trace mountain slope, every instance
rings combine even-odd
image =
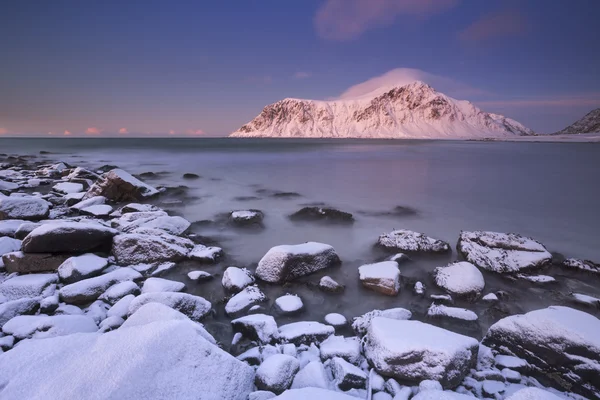
[[[600,108],[593,110],[587,114],[582,118],[571,125],[560,131],[554,133],[554,135],[567,134],[571,134],[600,133]]]
[[[500,137],[534,134],[531,130],[513,120],[497,114],[485,113],[468,101],[456,100],[436,91],[427,84],[418,81],[404,86],[384,88],[358,98],[329,101],[305,100],[288,98],[266,106],[258,116],[229,136],[236,137],[299,137],[328,138],[471,138]]]

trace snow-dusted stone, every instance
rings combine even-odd
[[[173,235],[180,235],[186,231],[189,227],[191,225],[189,221],[179,216],[167,216],[158,217],[140,225],[140,227],[154,228],[161,229]]]
[[[163,217],[168,217],[168,215],[165,211],[161,210],[154,211],[146,211],[134,212],[123,214],[120,218],[111,220],[111,226],[124,232],[129,233],[138,228],[143,226],[148,223],[158,218]]]
[[[129,314],[135,313],[139,308],[148,303],[157,302],[172,308],[184,314],[194,321],[199,321],[209,313],[212,306],[210,302],[201,297],[185,293],[171,292],[155,292],[141,295],[132,300],[129,306]]]
[[[249,394],[248,400],[269,400],[274,398],[278,396],[274,393],[269,391],[258,390]]]
[[[61,264],[58,269],[58,275],[60,278],[61,282],[68,284],[99,275],[104,270],[108,264],[108,260],[93,254],[85,254],[80,256],[71,257]]]
[[[0,285],[0,298],[3,298],[7,301],[15,300],[23,298],[32,298],[41,296],[45,297],[54,294],[56,283],[58,283],[58,276],[55,274],[29,274],[25,275],[15,276],[2,282]]]
[[[2,329],[5,334],[11,335],[20,340],[28,338],[38,339],[42,339],[66,335],[83,332],[96,332],[98,328],[94,320],[88,316],[80,315],[61,315],[49,316],[48,315],[22,315],[13,318],[3,325]]]
[[[260,364],[262,360],[260,348],[259,346],[251,348],[250,349],[241,354],[236,357],[239,360],[247,363],[250,365],[255,365],[255,366]]]
[[[254,283],[254,278],[251,273],[251,272],[244,268],[243,269],[236,267],[229,267],[223,272],[222,284],[224,288],[230,291],[234,292],[238,292],[242,290],[246,287]]]
[[[320,289],[327,292],[338,293],[343,291],[344,289],[344,285],[342,285],[335,281],[335,280],[328,276],[325,276],[320,279],[319,286]]]
[[[70,207],[75,210],[80,210],[93,206],[100,205],[104,205],[107,199],[103,196],[95,196],[79,202],[78,202]]]
[[[44,224],[36,228],[24,238],[22,245],[22,251],[28,253],[81,253],[98,249],[110,248],[113,236],[118,232],[112,229],[99,224],[78,222],[62,222],[58,223]]]
[[[103,302],[99,300],[94,302],[84,310],[85,314],[90,317],[98,324],[103,320],[107,318],[107,311],[110,306]]]
[[[8,253],[19,251],[21,247],[21,241],[17,239],[15,239],[8,237],[0,237],[0,257]]]
[[[55,292],[55,293],[42,299],[40,302],[40,313],[45,314],[53,314],[58,309],[59,305],[59,297],[58,292]]]
[[[263,344],[267,344],[278,338],[278,328],[275,319],[271,316],[263,314],[254,314],[246,316],[231,321],[234,332],[241,332],[246,337],[252,340],[256,340]]]
[[[304,305],[300,297],[296,295],[288,294],[275,299],[275,304],[281,312],[285,314],[290,314],[298,312],[303,309]]]
[[[75,167],[65,178],[69,180],[74,179],[80,179],[91,180],[93,181],[99,178],[99,175],[93,172],[81,167]]]
[[[111,214],[113,210],[112,206],[103,204],[105,205],[95,205],[91,206],[81,209],[81,213],[84,214],[89,215],[100,218],[107,217]]]
[[[522,378],[521,374],[517,371],[512,370],[508,368],[504,368],[501,372],[506,381],[512,383],[518,383],[520,382]]]
[[[473,396],[462,394],[456,392],[448,391],[443,391],[430,390],[426,391],[420,392],[410,400],[473,400]]]
[[[550,262],[553,257],[542,244],[533,239],[516,234],[510,234],[482,231],[462,231],[457,246],[458,251],[470,262],[481,268],[491,271],[501,273],[512,273],[531,268],[540,267]]]
[[[571,295],[575,301],[581,304],[583,304],[595,306],[600,306],[600,299],[588,295],[576,293],[572,293]]]
[[[473,311],[468,310],[464,308],[452,307],[444,306],[446,305],[432,303],[427,312],[427,317],[438,318],[447,318],[466,321],[477,321],[478,317]]]
[[[0,337],[0,353],[3,351],[7,351],[13,347],[14,343],[14,337],[9,335],[10,336],[6,336]]]
[[[301,321],[284,325],[279,328],[279,338],[282,343],[293,343],[297,345],[315,343],[320,343],[335,333],[335,329],[331,326],[313,321]]]
[[[77,193],[82,192],[84,188],[82,184],[78,183],[68,182],[60,182],[53,186],[52,189],[57,192],[64,194]]]
[[[230,220],[233,224],[241,226],[245,226],[255,224],[260,224],[264,218],[264,214],[258,210],[237,210],[239,211],[234,211],[230,213]]]
[[[213,278],[213,275],[205,271],[195,270],[196,271],[191,271],[187,274],[188,278],[194,281],[204,281],[209,280]]]
[[[101,300],[109,304],[113,305],[121,299],[126,296],[131,294],[136,295],[140,294],[140,288],[135,282],[131,281],[124,281],[115,284],[109,287],[98,299]]]
[[[329,313],[324,318],[326,323],[337,328],[337,327],[341,327],[346,326],[348,322],[346,318],[341,314],[337,313]]]
[[[343,359],[338,357],[336,357],[331,360],[331,369],[335,380],[335,384],[342,390],[346,391],[354,388],[359,389],[366,388],[367,374],[359,368]]]
[[[497,295],[494,293],[489,293],[482,297],[483,302],[484,301],[489,302],[495,302],[499,300]]]
[[[33,314],[39,309],[40,305],[40,298],[24,298],[5,302],[0,304],[0,327],[2,327],[6,322],[15,317],[26,314]]]
[[[20,251],[9,253],[2,255],[2,261],[6,269],[10,273],[22,273],[56,271],[61,264],[65,261],[68,256],[64,255],[44,253],[24,253]]]
[[[165,262],[163,263],[159,263],[151,274],[152,277],[156,277],[161,276],[165,274],[169,271],[176,267],[176,263],[172,262]]]
[[[479,345],[478,340],[431,325],[416,321],[406,321],[377,317],[372,320],[367,333],[365,348],[365,355],[378,373],[404,381],[417,383],[425,379],[431,379],[439,381],[444,388],[453,388],[459,385],[470,369],[475,367]]]
[[[49,203],[42,199],[35,197],[21,197],[12,196],[8,197],[0,197],[0,220],[20,219],[23,220],[38,220],[46,218],[49,213]]]
[[[131,303],[136,296],[132,294],[130,294],[125,296],[116,302],[107,312],[107,317],[118,317],[123,319],[127,318],[129,312],[129,308]]]
[[[84,315],[84,311],[80,308],[76,306],[63,303],[60,303],[58,308],[55,311],[55,315]]]
[[[298,372],[294,378],[290,389],[298,389],[308,387],[313,387],[325,389],[328,389],[330,381],[324,366],[320,361],[311,361]]]
[[[498,368],[508,368],[519,371],[524,372],[531,369],[529,363],[525,360],[521,358],[513,356],[501,354],[495,355],[495,363]]]
[[[1,179],[0,180],[0,191],[13,191],[18,189],[19,187],[19,185],[15,183],[6,181]]]
[[[540,375],[555,374],[561,375],[561,380],[550,380],[558,389],[571,390],[588,397],[600,397],[600,360],[600,320],[592,315],[575,309],[559,306],[553,306],[548,308],[532,311],[523,315],[514,315],[502,319],[490,327],[482,343],[494,349],[523,358],[534,367],[534,372]]]
[[[418,281],[417,281],[414,286],[414,293],[418,295],[424,295],[426,290],[425,286],[422,282]]]
[[[288,390],[283,393],[275,398],[275,400],[303,400],[310,399],[317,400],[315,399],[340,400],[356,400],[357,398],[353,396],[340,392],[314,387],[306,387],[304,388]]]
[[[406,254],[402,253],[396,253],[388,258],[389,261],[394,261],[398,263],[399,264],[406,261],[410,259]]]
[[[326,222],[340,224],[354,223],[354,218],[352,214],[332,208],[324,207],[309,206],[303,208],[289,216],[290,220],[301,221],[313,221]]]
[[[15,237],[15,233],[19,227],[23,224],[29,222],[21,219],[7,219],[5,220],[0,220],[0,236]]]
[[[193,260],[204,262],[212,263],[216,262],[218,258],[222,256],[223,251],[220,247],[212,246],[207,246],[200,244],[198,244],[189,252],[188,257]]]
[[[385,392],[379,391],[381,392],[377,392],[372,395],[372,400],[393,400],[393,397],[389,394]]]
[[[340,264],[341,262],[333,247],[326,244],[311,242],[295,245],[282,245],[271,248],[259,262],[255,275],[262,280],[273,283],[282,283],[286,281],[290,281],[302,276],[315,272],[319,270]]]
[[[354,318],[352,326],[353,330],[360,336],[364,336],[367,332],[370,325],[373,319],[377,317],[380,317],[398,320],[407,320],[411,318],[412,314],[410,311],[403,308],[391,308],[393,309],[381,310],[374,310],[364,314],[364,315]]]
[[[418,388],[419,388],[419,392],[421,392],[429,390],[437,390],[442,391],[443,389],[442,385],[437,381],[433,380],[424,380],[419,383]]]
[[[474,265],[468,262],[455,262],[443,267],[439,267],[435,269],[434,274],[436,284],[453,295],[475,299],[479,297],[485,286],[485,281],[483,276],[479,269]]]
[[[344,338],[346,337],[334,335],[330,336],[320,344],[320,356],[323,361],[337,357],[341,358],[355,365],[359,365],[361,358],[361,349],[360,340],[356,337]]]
[[[135,201],[144,199],[155,195],[159,193],[157,189],[141,181],[130,174],[120,169],[113,169],[102,176],[86,193],[84,199],[100,195],[105,197],[110,200],[117,202],[126,201]]]
[[[151,277],[146,280],[143,285],[141,291],[142,293],[165,292],[181,292],[185,288],[185,284],[181,282],[160,278]]]
[[[119,328],[124,323],[124,319],[119,317],[114,316],[112,317],[108,317],[102,321],[99,325],[99,332],[104,333],[112,331]]]
[[[81,200],[85,194],[85,192],[81,192],[79,193],[73,193],[63,196],[64,202],[65,200],[65,205],[70,206],[68,207],[73,206],[78,203],[82,201]]]
[[[398,293],[400,286],[400,272],[398,265],[395,261],[385,261],[377,263],[363,265],[359,267],[359,278],[363,286],[383,294],[394,296]]]
[[[59,292],[61,300],[70,304],[85,304],[96,300],[110,287],[115,284],[120,282],[138,280],[142,278],[141,274],[130,268],[119,268],[112,272],[95,277],[82,280],[62,287]]]
[[[266,295],[257,287],[259,286],[249,286],[245,288],[230,299],[225,306],[225,312],[229,315],[235,315],[242,312],[246,310],[250,307],[259,303],[266,301],[267,299]]]
[[[583,260],[571,258],[563,261],[563,266],[572,269],[586,271],[596,273],[600,273],[600,264],[593,262],[589,260]]]
[[[113,254],[117,262],[123,265],[172,261],[179,261],[187,257],[190,249],[184,245],[187,243],[174,240],[175,236],[156,236],[132,233],[133,234],[123,234],[115,236],[113,242]]]
[[[529,387],[518,390],[514,393],[506,398],[506,400],[560,400],[565,398],[556,395],[556,394],[547,391],[539,388],[533,387]]]
[[[254,373],[252,368],[236,359],[203,338],[189,321],[168,320],[126,328],[122,327],[111,332],[82,334],[24,343],[1,356],[0,371],[4,385],[2,395],[8,399],[30,399],[53,398],[67,400],[92,399],[168,399],[189,400],[201,398],[205,400],[246,400],[253,387]]]
[[[294,378],[300,367],[298,360],[290,356],[282,354],[277,354],[270,357],[263,362],[257,370],[255,380],[256,387],[260,390],[265,390],[273,392],[277,394],[281,393],[290,387]]]
[[[444,253],[450,251],[450,245],[443,241],[432,238],[420,233],[408,230],[396,230],[389,233],[383,234],[379,237],[377,244],[385,249],[393,251],[415,252],[438,253]]]
[[[157,206],[149,204],[131,203],[128,204],[124,206],[119,210],[121,214],[123,214],[135,212],[149,212],[160,211],[160,210]]]

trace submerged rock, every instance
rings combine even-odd
[[[231,222],[236,225],[241,226],[245,226],[257,224],[261,224],[264,217],[264,214],[259,210],[239,210],[231,212],[229,217]]]
[[[542,244],[533,239],[516,234],[511,234],[483,231],[462,231],[457,246],[458,251],[470,262],[481,268],[491,271],[501,273],[514,273],[526,269],[544,266],[552,260],[552,256]]]
[[[596,273],[600,273],[600,264],[598,264],[588,260],[583,260],[571,258],[564,260],[563,265],[568,268],[585,271]]]
[[[483,275],[476,266],[468,262],[455,262],[443,267],[439,267],[435,269],[434,274],[436,284],[453,295],[467,297],[474,299],[480,296],[485,286],[485,281]]]
[[[437,253],[445,253],[450,251],[450,245],[443,241],[432,238],[420,233],[408,230],[396,230],[389,233],[381,235],[378,240],[377,244],[386,249],[392,251],[414,252]]]
[[[320,279],[319,284],[319,288],[324,291],[328,292],[337,293],[343,292],[345,288],[344,285],[340,284],[332,278],[328,276],[325,276]]]
[[[117,202],[126,201],[135,201],[144,199],[155,195],[159,193],[157,189],[151,186],[146,184],[123,170],[119,169],[113,169],[104,175],[88,190],[83,199],[87,199],[96,196],[103,196],[110,200]]]
[[[333,223],[353,223],[354,221],[352,214],[332,208],[312,207],[305,207],[300,210],[290,215],[289,218],[295,221],[319,221]]]
[[[28,253],[82,253],[92,251],[98,249],[105,249],[110,248],[113,236],[118,232],[112,229],[99,224],[78,222],[57,222],[42,225],[36,228],[23,239],[22,248],[23,252]]]
[[[20,219],[21,220],[38,220],[46,218],[49,214],[50,207],[48,202],[36,197],[32,197],[0,196],[0,220]]]
[[[400,288],[400,271],[397,262],[393,261],[384,261],[379,263],[363,265],[359,269],[359,278],[363,286],[383,294],[391,296],[397,295]]]
[[[286,281],[290,281],[302,276],[315,272],[319,270],[340,264],[341,262],[333,247],[326,244],[311,242],[297,245],[282,245],[271,248],[260,261],[255,273],[258,278],[265,281],[273,283],[282,283]]]

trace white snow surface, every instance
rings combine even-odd
[[[121,299],[126,296],[130,294],[139,294],[140,292],[139,286],[133,281],[124,281],[115,284],[109,287],[98,299],[106,302],[110,304],[114,304]]]
[[[74,298],[76,302],[87,302],[79,299],[84,298],[90,301],[97,299],[103,292],[113,285],[120,282],[141,279],[142,275],[138,272],[128,267],[122,267],[124,268],[119,268],[112,272],[92,278],[85,279],[62,287],[59,292],[62,299],[70,303]]]
[[[52,189],[63,194],[78,193],[83,191],[83,185],[79,183],[65,182],[60,182],[52,187]]]
[[[229,300],[225,306],[225,310],[228,315],[236,314],[248,308],[253,305],[267,300],[265,294],[256,286],[248,286],[241,291],[235,295]]]
[[[113,229],[96,222],[87,222],[57,221],[55,222],[43,224],[36,228],[27,235],[29,237],[43,236],[52,233],[60,234],[64,231],[70,232],[73,231],[80,231],[91,230],[109,232],[116,235],[117,231]]]
[[[324,366],[320,361],[311,361],[298,372],[294,378],[290,389],[311,388],[317,388],[328,389],[330,381]]]
[[[21,241],[17,239],[15,239],[8,237],[0,237],[0,257],[5,254],[18,251],[21,249]]]
[[[361,358],[361,347],[360,340],[356,337],[347,337],[331,335],[320,344],[320,349],[321,359],[324,360],[339,357],[353,364],[358,365]]]
[[[278,338],[278,329],[277,324],[272,316],[261,314],[253,314],[244,316],[231,321],[232,324],[241,324],[252,329],[261,343],[269,343],[273,339]]]
[[[588,295],[576,293],[572,293],[573,298],[578,302],[585,304],[596,305],[600,305],[600,299]]]
[[[91,317],[82,315],[59,315],[49,316],[41,314],[39,315],[23,315],[15,317],[5,323],[2,329],[5,334],[11,335],[18,339],[24,339],[29,338],[38,339],[42,339],[73,334],[81,332],[96,332],[98,328],[95,322]]]
[[[189,279],[196,281],[198,280],[211,278],[212,276],[211,274],[205,271],[197,270],[193,270],[195,271],[189,271],[187,275]]]
[[[98,204],[100,205],[94,205],[87,207],[81,209],[81,212],[85,214],[91,215],[97,217],[105,217],[109,215],[110,215],[113,210],[113,206],[102,204]]]
[[[444,317],[461,320],[468,321],[475,321],[478,319],[477,315],[472,311],[468,310],[464,308],[453,307],[449,307],[444,305],[432,303],[428,310],[427,315],[430,317]]]
[[[450,248],[448,243],[425,235],[425,234],[409,230],[401,229],[403,230],[395,230],[389,233],[379,235],[378,244],[388,249],[399,250],[410,252],[447,252]]]
[[[407,320],[411,318],[412,314],[409,310],[402,308],[391,308],[393,309],[379,310],[374,310],[364,314],[361,316],[354,318],[352,326],[355,332],[362,336],[366,334],[373,319],[377,317],[380,317],[398,320]]]
[[[303,308],[303,303],[300,297],[296,295],[287,294],[283,296],[279,297],[275,300],[275,303],[280,310],[285,313],[293,313],[298,311]]]
[[[4,236],[13,237],[18,228],[23,224],[29,222],[24,220],[18,219],[9,219],[5,220],[0,220],[0,235]]]
[[[222,284],[225,289],[232,291],[240,291],[246,287],[254,283],[254,278],[248,270],[244,268],[233,267],[229,267],[223,272]]]
[[[435,277],[435,281],[438,286],[446,290],[452,294],[461,296],[470,295],[478,296],[483,290],[485,286],[484,277],[478,268],[474,265],[468,262],[455,262],[443,267],[436,268],[434,273]]]
[[[336,313],[329,313],[324,318],[326,323],[335,327],[339,327],[343,326],[347,324],[347,320],[342,314]]]
[[[136,295],[130,294],[123,297],[114,304],[107,312],[107,317],[119,317],[124,319],[128,317],[129,312],[129,308],[131,303],[134,299]]]
[[[279,336],[282,341],[285,342],[295,343],[297,341],[303,341],[304,337],[313,338],[322,338],[321,341],[334,334],[335,330],[332,326],[327,325],[314,321],[301,321],[284,325],[279,328]]]
[[[256,371],[256,382],[258,389],[269,390],[273,390],[277,392],[281,392],[289,387],[292,383],[294,377],[300,367],[298,360],[291,356],[283,354],[275,354],[264,361],[263,362]]]
[[[101,272],[108,264],[108,259],[90,253],[79,256],[70,257],[61,264],[58,269],[58,275],[62,281],[68,281],[76,277],[81,277],[85,278]]]
[[[129,313],[130,315],[136,312],[139,308],[148,303],[157,302],[179,311],[194,321],[198,321],[208,314],[210,311],[212,306],[210,302],[201,297],[185,293],[173,292],[155,292],[153,293],[146,293],[134,298],[129,305]]]
[[[529,275],[519,274],[516,276],[520,279],[522,279],[527,280],[534,283],[549,283],[557,281],[554,277],[546,275]]]
[[[222,250],[220,247],[212,246],[206,246],[201,244],[197,244],[189,253],[188,256],[190,259],[194,259],[202,261],[210,261],[214,262],[222,254]]]
[[[6,181],[1,179],[0,180],[0,190],[9,191],[15,190],[19,188],[19,185],[15,183]]]
[[[79,202],[71,207],[73,209],[79,210],[87,208],[92,206],[105,204],[105,203],[107,199],[103,196],[95,196],[88,199]]]
[[[384,292],[387,294],[397,294],[400,287],[400,271],[396,261],[385,261],[377,263],[363,265],[359,267],[359,278],[364,285],[375,290]]]
[[[309,399],[314,400],[326,400],[356,400],[356,397],[341,392],[330,390],[314,387],[306,387],[304,388],[288,390],[273,399],[275,400],[305,400]]]
[[[563,400],[564,398],[556,395],[548,391],[539,388],[533,387],[527,387],[519,390],[506,398],[506,400]]]
[[[163,292],[180,292],[185,288],[185,284],[181,282],[160,278],[152,277],[145,280],[141,290],[142,293]]]
[[[9,197],[0,197],[0,216],[4,215],[3,219],[23,219],[42,218],[48,214],[49,210],[49,203],[45,200],[30,196],[24,197],[11,196]]]
[[[42,274],[30,274],[15,276],[2,282],[0,285],[0,298],[4,297],[6,301],[16,300],[23,298],[32,298],[40,296],[46,297],[52,295],[55,289],[56,283],[58,283],[58,276],[53,273],[44,273]]]

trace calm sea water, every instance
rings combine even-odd
[[[301,319],[321,320],[327,312],[340,312],[350,318],[375,308],[409,307],[420,320],[431,301],[412,295],[410,286],[417,280],[423,281],[431,293],[437,293],[430,274],[434,268],[457,258],[456,251],[449,257],[416,259],[401,266],[404,282],[402,293],[396,298],[389,298],[364,290],[358,282],[357,266],[384,257],[373,246],[379,235],[396,228],[412,229],[455,244],[461,230],[489,230],[520,233],[541,241],[549,250],[563,255],[600,261],[600,179],[600,145],[591,143],[541,143],[414,141],[200,139],[11,139],[0,139],[0,153],[39,154],[40,150],[56,153],[38,156],[90,167],[113,164],[134,173],[155,172],[157,176],[147,179],[150,184],[174,187],[185,184],[189,189],[183,193],[158,200],[161,206],[194,222],[212,220],[232,210],[254,208],[266,214],[264,230],[237,230],[225,225],[205,222],[194,224],[193,230],[218,242],[228,254],[221,264],[203,269],[219,275],[227,265],[245,266],[252,269],[268,249],[274,245],[319,241],[333,245],[343,260],[343,266],[327,273],[348,286],[344,295],[327,295],[307,286],[305,282],[318,282],[319,274],[287,287],[263,286],[271,300],[264,306],[269,309],[275,297],[286,292],[301,294],[307,311],[295,317],[280,317],[279,323]],[[513,294],[503,310],[489,310],[487,305],[456,303],[474,310],[480,315],[480,323],[468,328],[460,324],[454,328],[479,337],[489,324],[507,312],[520,312],[553,304],[570,304],[569,293],[573,291],[600,296],[599,279],[570,273],[554,267],[544,273],[555,276],[560,282],[549,287],[509,281],[486,273],[486,291],[505,290]],[[326,204],[354,214],[357,222],[350,226],[331,226],[292,222],[286,217],[305,204]],[[169,277],[187,282],[189,292],[205,296],[216,304],[223,300],[224,293],[218,278],[206,285],[188,282],[185,273],[196,266],[183,265]],[[216,305],[217,315],[210,324],[223,338],[230,334],[228,321],[223,316],[222,305]],[[397,206],[411,207],[417,214],[401,216],[385,215]],[[198,174],[203,178],[190,181],[181,178],[186,171]],[[297,197],[273,197],[276,191],[299,193]]]

